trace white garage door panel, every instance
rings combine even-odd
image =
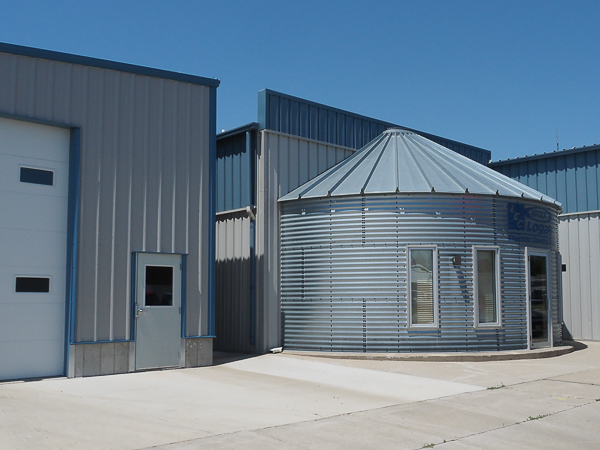
[[[65,290],[66,280],[64,276],[64,267],[50,267],[35,269],[30,267],[18,266],[4,266],[0,268],[0,293],[13,293],[16,295],[0,295],[0,305],[16,303],[19,304],[33,304],[64,303],[65,300],[57,295],[52,295],[56,292],[64,294]],[[50,277],[50,298],[44,293],[14,293],[16,284],[15,275],[27,277]]]
[[[47,161],[35,158],[19,157],[8,155],[3,155],[3,164],[0,168],[0,190],[10,192],[18,192],[28,194],[41,195],[45,197],[62,197],[66,198],[68,194],[68,163],[63,162]],[[31,168],[50,171],[54,172],[54,184],[51,186],[20,182],[20,167]]]
[[[63,324],[65,316],[64,301],[62,304],[58,303],[31,303],[27,304],[23,303],[0,304],[0,314],[9,316],[14,319],[3,326],[0,330],[0,341],[9,342],[40,340],[50,339],[51,340],[63,340],[65,331]],[[23,327],[22,323],[29,323],[33,326]],[[49,294],[36,294],[40,296]]]
[[[66,265],[66,233],[47,231],[10,230],[1,230],[0,237],[0,248],[9,250],[11,257],[4,257],[0,256],[0,265],[10,267],[19,266],[35,268],[54,267],[59,267],[64,269]]]
[[[44,125],[23,121],[0,118],[0,154],[31,158],[37,158],[48,161],[57,161],[68,162],[69,153],[68,152],[70,135],[68,129]]]
[[[59,376],[64,374],[64,362],[56,357],[56,348],[64,345],[64,340],[44,340],[38,341],[0,342],[0,354],[3,358],[0,368],[0,379],[4,380],[53,376]]]
[[[2,219],[3,228],[13,229],[32,230],[42,230],[58,232],[64,232],[67,225],[67,218],[65,217],[63,222],[55,221],[45,221],[39,217],[50,217],[55,214],[57,209],[65,209],[67,204],[67,199],[53,197],[35,196],[17,193],[0,191],[0,211],[14,211],[18,208],[24,209],[22,207],[25,201],[28,207],[29,215],[25,211],[23,215],[11,215]],[[28,221],[27,216],[32,216]]]
[[[0,118],[0,222],[0,309],[0,379],[10,379],[60,375],[64,373],[64,354],[66,325],[65,310],[68,189],[69,130],[15,120]],[[50,277],[50,293],[15,293],[15,277]],[[53,186],[20,182],[21,167],[34,168],[53,171]]]

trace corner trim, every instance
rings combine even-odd
[[[210,100],[209,125],[209,222],[208,226],[209,236],[209,246],[208,250],[209,256],[208,279],[208,335],[213,336],[216,334],[216,251],[216,226],[217,192],[217,156],[216,133],[217,96],[216,87],[211,87]]]
[[[67,338],[65,343],[66,349],[65,359],[66,373],[68,373],[69,349],[69,345],[75,344],[76,319],[77,277],[79,217],[80,175],[81,137],[81,128],[71,128],[70,135],[68,189],[67,253],[66,305],[66,316]]]

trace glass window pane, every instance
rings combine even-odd
[[[35,184],[48,185],[50,186],[53,185],[53,177],[54,173],[51,171],[31,168],[21,167],[20,172],[20,181],[22,182]]]
[[[172,295],[173,287],[173,267],[153,266],[146,266],[146,285],[145,306],[173,306],[173,300]]]
[[[50,293],[50,278],[46,277],[17,277],[16,282],[15,291],[23,293]]]
[[[548,303],[546,261],[546,256],[532,255],[529,257],[530,271],[530,286],[531,308],[531,329],[533,342],[544,342],[548,341]]]
[[[433,249],[410,249],[410,269],[411,291],[411,324],[434,324],[435,317],[434,316],[433,279]]]
[[[477,253],[477,275],[479,322],[481,324],[498,322],[496,291],[496,251],[480,250]]]

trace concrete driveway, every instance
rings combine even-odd
[[[464,362],[379,361],[328,359],[286,354],[266,355],[223,363],[212,367],[161,371],[78,379],[55,379],[0,384],[0,449],[135,449],[148,448],[181,449],[212,448],[306,449],[311,448],[470,448],[600,448],[600,343],[589,342],[586,348],[559,357],[532,360]]]

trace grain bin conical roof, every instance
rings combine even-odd
[[[538,200],[560,206],[555,200],[535,190],[413,132],[401,129],[389,129],[351,156],[308,182],[280,198],[283,201],[298,199],[368,194],[405,193],[443,193],[497,195]]]

